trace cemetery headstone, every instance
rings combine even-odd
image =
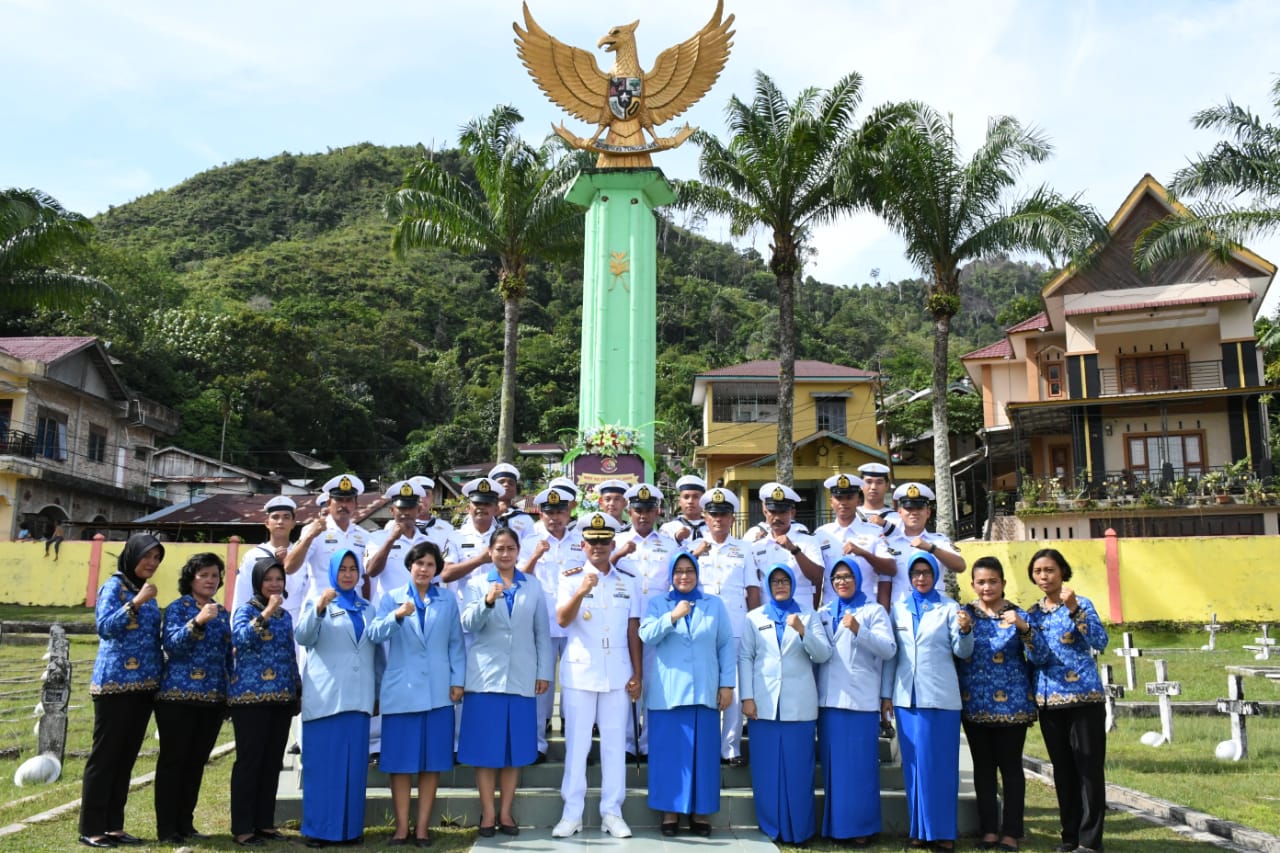
[[[1167,661],[1160,659],[1154,661],[1156,681],[1145,684],[1147,695],[1158,696],[1159,712],[1161,723],[1161,732],[1146,732],[1141,739],[1144,744],[1152,746],[1159,746],[1173,741],[1173,724],[1172,697],[1181,694],[1181,683],[1168,680]]]
[[[1203,626],[1204,630],[1209,631],[1209,640],[1208,644],[1201,647],[1204,650],[1212,651],[1216,650],[1216,634],[1222,630],[1222,626],[1217,622],[1216,612],[1211,615],[1211,622]]]
[[[1115,650],[1116,654],[1124,658],[1127,689],[1131,691],[1135,689],[1136,679],[1136,658],[1142,656],[1142,651],[1134,647],[1131,633],[1125,632],[1123,636],[1123,646]]]
[[[1277,644],[1277,640],[1269,636],[1269,624],[1262,624],[1261,629],[1262,637],[1255,638],[1255,645],[1247,645],[1243,648],[1256,652],[1255,657],[1256,660],[1269,660],[1271,656],[1271,650]]]
[[[41,700],[35,711],[39,717],[36,728],[38,754],[18,767],[14,776],[15,784],[41,783],[46,784],[56,781],[60,776],[65,750],[71,682],[70,644],[65,631],[60,625],[54,625],[50,630],[47,653],[43,656],[49,660],[42,675]]]
[[[1113,683],[1113,667],[1109,664],[1103,664],[1100,669],[1104,692],[1105,712],[1105,731],[1111,732],[1116,730],[1115,702],[1119,699],[1124,697],[1126,687]]]
[[[1259,703],[1245,701],[1244,695],[1243,676],[1236,674],[1228,674],[1228,699],[1217,699],[1217,709],[1219,713],[1231,714],[1231,739],[1218,744],[1214,754],[1220,759],[1238,761],[1248,757],[1247,717],[1258,714],[1260,710]]]

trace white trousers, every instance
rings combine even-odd
[[[552,679],[546,692],[536,697],[537,729],[537,752],[545,754],[548,748],[548,743],[546,735],[546,725],[553,712],[555,695],[558,684],[559,663],[564,651],[567,641],[567,637],[551,637],[551,643],[554,665]]]
[[[624,688],[601,693],[564,687],[561,692],[561,704],[565,717],[566,730],[565,735],[566,753],[564,775],[561,788],[564,820],[579,821],[583,815],[587,785],[586,764],[592,740],[592,725],[597,726],[599,730],[602,779],[600,811],[602,817],[611,814],[620,816],[625,795],[625,769],[624,730],[628,728],[631,702]]]
[[[741,746],[743,726],[743,720],[738,690],[735,684],[732,703],[722,713],[721,738],[722,736],[721,757],[727,759],[738,757],[742,754]],[[734,642],[735,654],[740,643],[740,639],[735,637]]]

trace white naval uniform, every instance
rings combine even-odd
[[[231,610],[232,614],[253,597],[252,576],[254,566],[257,561],[266,557],[276,558],[275,552],[267,542],[253,547],[246,552],[239,565]],[[309,587],[309,577],[305,571],[298,571],[291,575],[286,575],[286,596],[282,607],[292,616],[293,624],[297,624]]]
[[[443,519],[432,515],[427,521],[420,520],[416,521],[415,525],[420,533],[424,535],[426,539],[436,544],[442,554],[447,558],[451,547],[455,530],[451,524]]]
[[[761,521],[750,527],[745,531],[743,539],[750,544],[772,536],[770,525],[765,521]],[[795,533],[809,534],[807,526],[802,523],[793,521],[790,529]]]
[[[561,793],[564,803],[562,820],[580,821],[585,807],[587,755],[591,746],[593,724],[599,728],[602,777],[600,815],[620,815],[625,795],[624,729],[630,729],[631,702],[624,687],[633,674],[628,638],[630,622],[641,617],[640,596],[634,578],[616,567],[600,577],[598,585],[585,596],[575,618],[566,628],[566,645],[560,668],[562,691],[561,701],[566,723],[566,758]],[[561,573],[558,586],[557,607],[569,602],[588,572],[597,573],[596,568],[588,566]]]
[[[884,519],[885,523],[883,527],[876,525],[887,538],[902,531],[903,524],[898,513],[887,505],[876,510],[867,509],[864,505],[856,508],[855,512],[857,521],[875,524],[869,517],[877,515]]]
[[[822,602],[826,604],[835,600],[835,593],[830,580],[831,570],[836,561],[845,556],[854,561],[859,568],[858,589],[863,590],[869,599],[875,600],[879,582],[892,582],[893,576],[880,576],[865,558],[852,554],[844,554],[845,543],[852,541],[860,547],[878,556],[888,557],[890,554],[882,534],[882,528],[870,522],[859,521],[855,518],[847,527],[841,527],[836,520],[818,528],[816,535],[826,537],[832,546],[824,551],[824,580]]]
[[[532,516],[522,510],[510,509],[496,518],[494,523],[500,526],[507,526],[516,531],[522,542],[534,534],[536,522]]]
[[[676,541],[683,547],[689,548],[700,539],[707,537],[707,526],[705,520],[701,519],[692,521],[680,516],[661,525],[657,530],[675,539],[682,529],[687,529],[691,532],[685,539]]]
[[[539,521],[537,534],[529,541],[535,549],[538,541],[546,540],[551,548],[540,557],[534,567],[534,574],[541,585],[550,619],[550,632],[553,662],[556,666],[552,673],[558,673],[558,661],[562,658],[566,642],[566,630],[560,626],[556,618],[556,599],[560,578],[565,571],[582,566],[585,561],[581,537],[577,531],[567,530],[561,539],[557,539],[546,532],[545,527]],[[553,674],[548,690],[536,697],[538,725],[537,730],[537,748],[540,753],[547,752],[546,725],[553,711],[557,676]]]
[[[767,589],[768,579],[764,576],[770,566],[779,563],[788,564],[795,576],[795,587],[791,596],[804,606],[814,608],[815,585],[800,568],[794,555],[774,541],[773,536],[769,535],[751,544],[752,553],[760,574],[760,586],[765,590],[764,599],[768,599]],[[825,537],[819,538],[797,530],[797,525],[792,524],[787,533],[793,546],[799,547],[807,557],[819,566],[826,566],[826,553],[833,547],[831,541]]]
[[[900,532],[896,535],[885,540],[886,547],[898,564],[898,572],[893,578],[892,596],[891,601],[896,602],[911,591],[907,561],[915,550],[910,543],[912,538]],[[919,535],[924,542],[934,544],[940,549],[959,554],[959,550],[946,535],[927,531]],[[945,580],[950,571],[939,561],[940,576],[935,587],[939,592],[945,592]]]
[[[390,591],[403,588],[411,582],[411,572],[404,564],[405,555],[419,542],[426,541],[427,537],[416,530],[412,538],[400,535],[392,545],[381,572],[371,580],[371,587],[369,601],[376,609],[383,596]],[[362,558],[366,567],[370,557],[383,547],[389,531],[383,530],[370,535],[370,541]]]
[[[369,533],[353,521],[349,522],[346,532],[338,528],[332,518],[326,518],[326,529],[309,544],[303,567],[299,568],[299,573],[306,572],[310,582],[306,599],[311,602],[330,587],[329,566],[333,554],[340,551],[350,550],[359,555],[363,565],[364,556],[370,539]]]
[[[749,545],[740,539],[730,536],[720,545],[708,536],[707,540],[711,549],[698,558],[699,568],[699,582],[703,591],[720,597],[728,613],[735,642],[735,661],[748,610],[746,596],[748,587],[760,588],[759,572]],[[733,700],[722,714],[721,745],[721,757],[725,759],[741,756],[742,714],[736,685]]]
[[[643,538],[633,529],[619,534],[615,539],[615,551],[631,540],[636,540],[636,550],[617,561],[616,566],[635,576],[640,599],[640,614],[646,614],[650,598],[664,596],[669,588],[669,564],[673,554],[684,546],[656,528]],[[639,754],[648,754],[648,732],[645,723],[645,704],[642,693],[641,701],[636,704],[641,725]],[[656,658],[656,645],[644,645],[642,679],[646,679],[648,673],[652,672]],[[637,748],[634,727],[628,726],[626,731],[627,752],[636,753]]]

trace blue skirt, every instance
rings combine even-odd
[[[906,708],[895,706],[894,711],[897,720],[906,799],[910,818],[909,837],[930,841],[955,839],[957,835],[957,807],[959,780],[960,711],[925,708]]]
[[[750,746],[750,765],[754,802],[759,829],[773,840],[794,844],[805,842],[815,834],[816,825],[814,784],[815,770],[815,721],[775,721],[756,719],[749,722]]]
[[[818,756],[823,770],[824,805],[822,835],[834,839],[861,838],[877,834],[882,830],[879,780],[878,713],[823,707],[820,711],[818,730]]]
[[[369,745],[369,714],[352,711],[302,723],[303,740],[307,747],[302,760],[303,816],[301,830],[304,836],[325,841],[338,842],[354,840],[363,834]]]
[[[654,753],[649,764],[648,783],[648,804],[651,809],[679,814],[710,814],[720,810],[720,715],[718,710],[699,705],[691,705],[668,710],[648,710],[646,720],[650,729],[649,743],[659,749],[660,754]]]
[[[453,754],[454,706],[448,705],[428,711],[383,715],[381,735],[382,742],[379,766],[384,773],[409,774],[446,771],[454,767]]]
[[[458,750],[458,762],[477,767],[498,769],[531,765],[537,759],[537,703],[534,697],[502,693],[469,692],[464,694]]]

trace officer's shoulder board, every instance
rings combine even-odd
[[[567,577],[575,575],[583,571],[583,567],[579,566],[563,571],[562,575]]]

